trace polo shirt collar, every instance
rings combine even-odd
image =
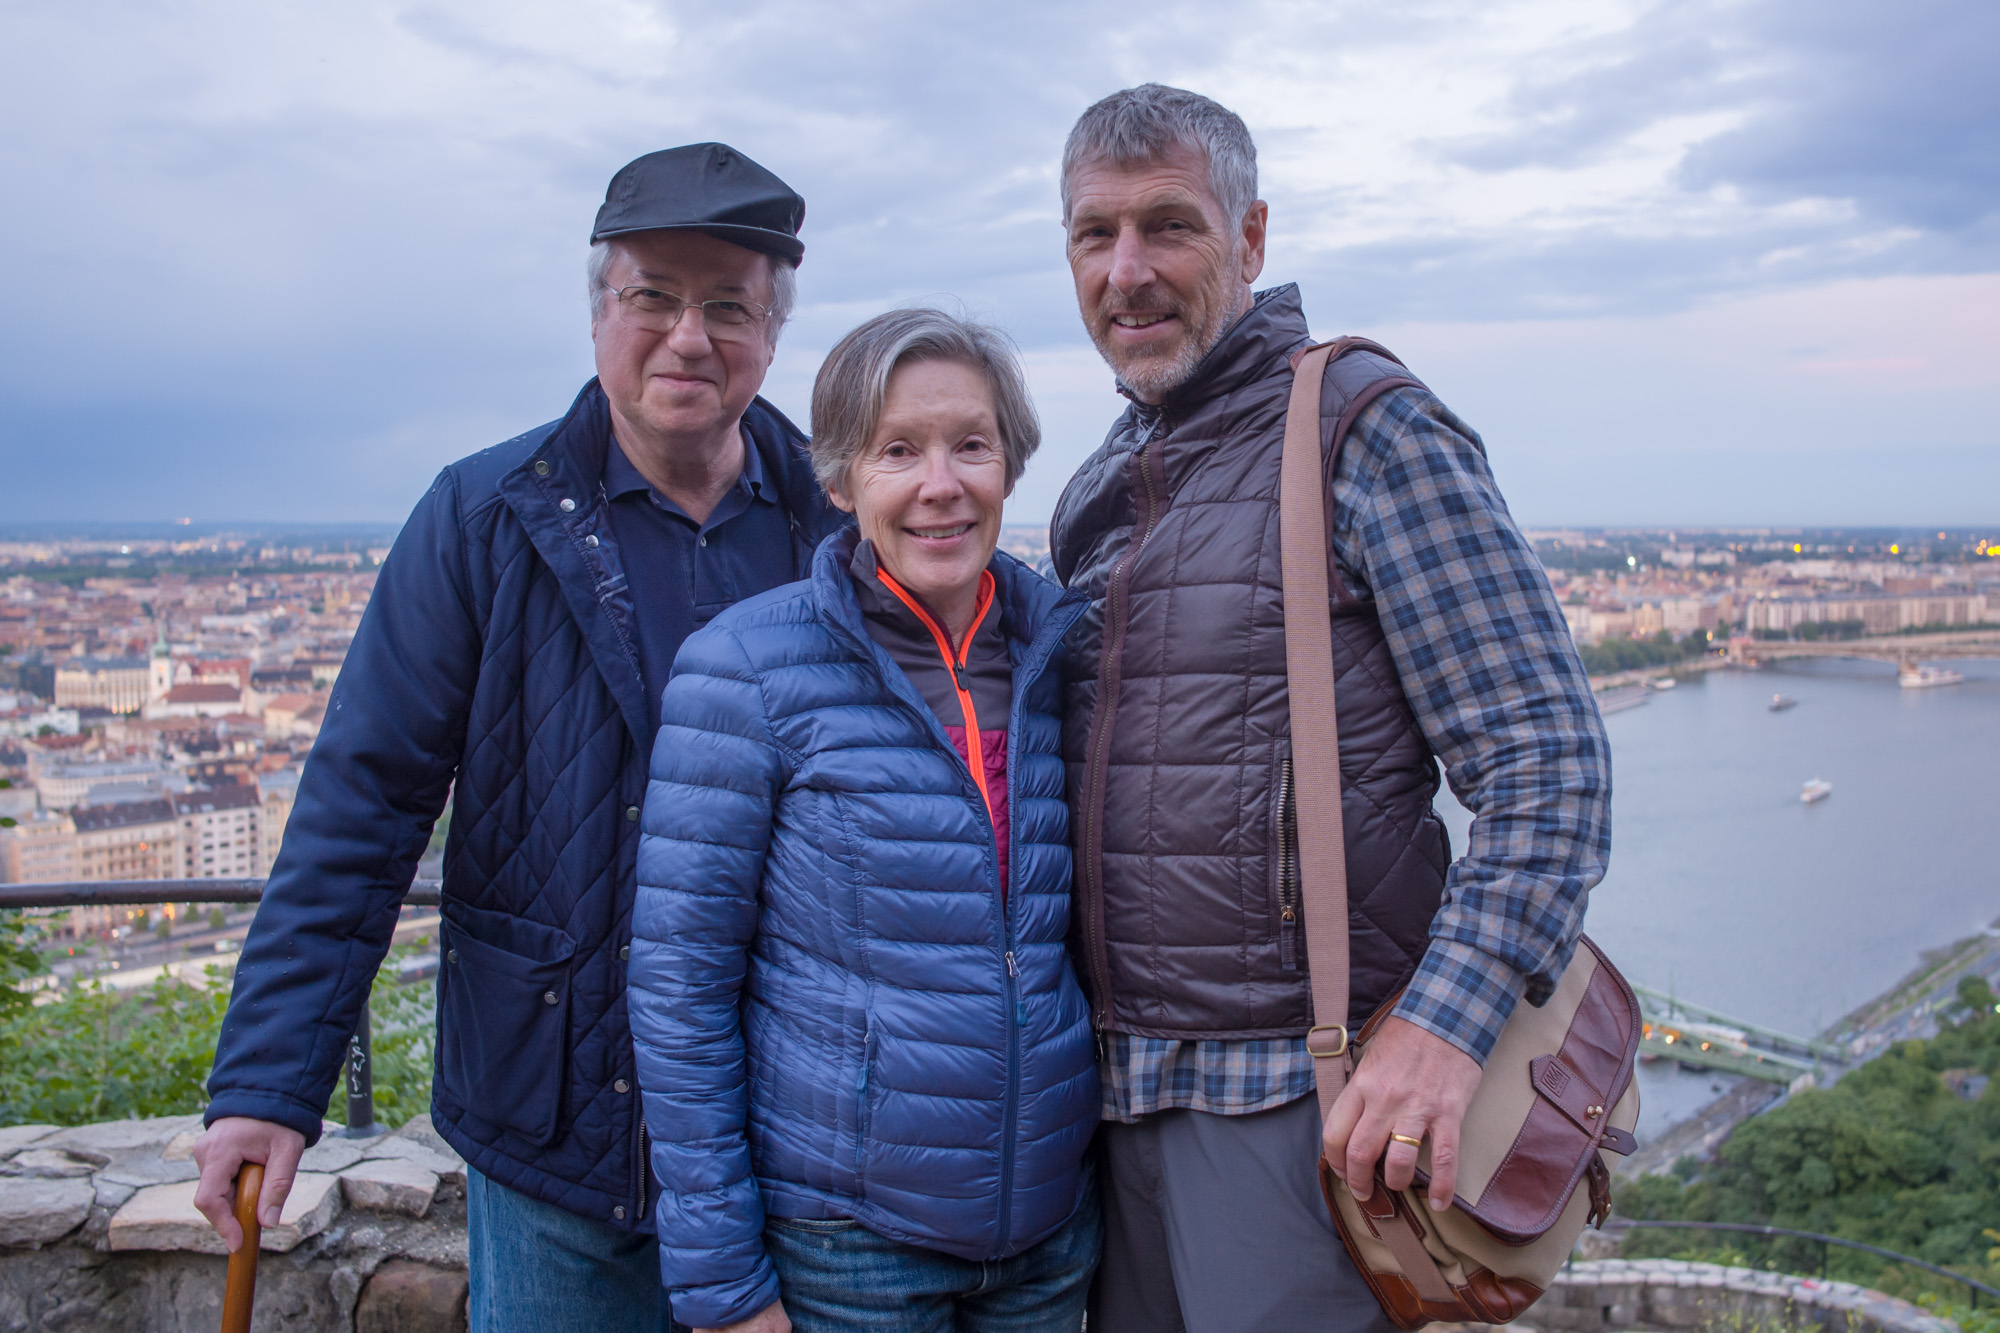
[[[602,483],[606,500],[614,500],[634,492],[648,492],[662,506],[678,509],[669,499],[654,493],[650,484],[631,461],[614,436],[607,451]],[[762,453],[746,415],[740,426],[744,441],[744,469],[736,485],[748,490],[748,498],[768,504],[778,504],[776,489],[768,480]]]

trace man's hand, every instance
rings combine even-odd
[[[1377,1160],[1384,1161],[1384,1179],[1391,1190],[1407,1189],[1413,1183],[1419,1149],[1390,1135],[1429,1141],[1431,1178],[1427,1198],[1434,1212],[1449,1208],[1455,1191],[1461,1124],[1483,1073],[1479,1064],[1452,1044],[1403,1019],[1389,1018],[1367,1048],[1355,1074],[1342,1091],[1326,1121],[1323,1136],[1326,1159],[1359,1201],[1371,1197]]]
[[[780,1301],[775,1301],[750,1318],[729,1325],[712,1328],[694,1328],[691,1333],[791,1333],[792,1325]]]
[[[276,1227],[284,1203],[292,1187],[305,1144],[302,1134],[285,1126],[245,1117],[224,1117],[215,1121],[196,1141],[192,1155],[201,1172],[194,1202],[233,1253],[242,1245],[243,1235],[233,1213],[234,1180],[244,1162],[257,1162],[265,1167],[257,1214],[262,1227]]]

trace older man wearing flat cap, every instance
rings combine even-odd
[[[626,1009],[626,967],[641,805],[662,690],[682,639],[733,602],[805,576],[815,544],[845,519],[822,500],[798,428],[757,395],[794,299],[804,201],[774,175],[729,147],[711,142],[647,154],[614,176],[592,233],[587,275],[597,373],[561,418],[446,467],[412,513],[385,564],[334,691],[239,969],[211,1079],[197,1203],[233,1248],[241,1239],[228,1207],[240,1163],[266,1164],[259,1214],[272,1225],[313,1141],[419,856],[449,797],[433,1123],[467,1162],[472,1330],[661,1330],[671,1326],[651,1226],[648,1158]]]

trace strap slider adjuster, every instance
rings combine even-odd
[[[1309,1029],[1306,1040],[1307,1050],[1314,1059],[1332,1058],[1344,1055],[1349,1048],[1349,1032],[1345,1024],[1319,1024]],[[1329,1048],[1324,1048],[1319,1033],[1337,1033],[1337,1044]]]

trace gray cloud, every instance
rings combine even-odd
[[[1989,262],[2000,234],[1992,225],[2000,209],[2000,78],[1996,78],[1996,53],[2000,53],[2000,7],[1954,0],[1911,0],[1890,7],[1856,0],[1830,0],[1809,5],[1774,3],[1759,6],[1746,14],[1745,39],[1774,54],[1770,71],[1750,84],[1763,106],[1745,125],[1706,144],[1689,159],[1685,177],[1694,187],[1731,183],[1765,198],[1817,196],[1852,200],[1868,218],[1952,235],[1977,236]]]
[[[44,3],[0,9],[0,167],[11,185],[0,223],[0,518],[191,512],[210,517],[393,518],[440,463],[561,410],[590,369],[580,272],[586,226],[612,170],[642,151],[703,138],[730,141],[787,178],[809,198],[802,309],[786,340],[788,403],[813,355],[858,318],[895,302],[949,296],[1003,323],[1032,351],[1081,347],[1057,226],[1054,169],[1064,132],[1089,100],[1149,77],[1247,99],[1277,224],[1270,278],[1302,280],[1323,326],[1669,312],[1728,294],[1881,273],[1987,271],[2000,259],[1994,204],[2000,106],[1976,64],[2000,31],[1990,7],[1926,1],[1881,15],[1849,0],[1815,6],[1694,0],[1645,10],[1629,28],[1543,42],[1501,69],[1498,99],[1399,147],[1417,183],[1374,181],[1323,128],[1346,115],[1387,144],[1414,104],[1359,106],[1347,90],[1383,69],[1420,81],[1480,62],[1478,24],[1553,1],[1426,0],[1385,13],[1379,7],[1259,0],[1235,6],[1029,2],[943,9],[909,0],[711,5],[368,3],[319,12],[200,0],[169,13],[147,6]],[[1558,182],[1614,167],[1663,124],[1719,117],[1653,185],[1488,218],[1466,202],[1537,171]],[[1250,105],[1265,86],[1298,91],[1259,112]]]

